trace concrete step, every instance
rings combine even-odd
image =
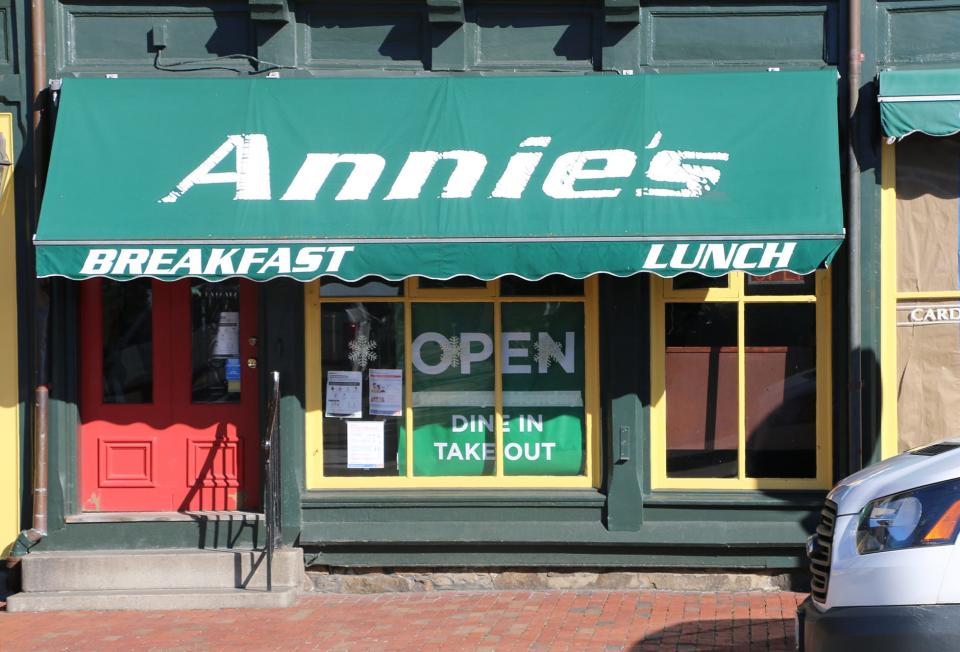
[[[25,592],[8,596],[6,609],[10,612],[141,610],[184,610],[242,608],[281,608],[295,605],[299,591],[296,587],[276,588],[272,591],[241,589],[144,590],[67,591],[37,592]]]
[[[258,550],[167,549],[134,551],[124,550],[37,552],[26,555],[22,561],[22,588],[25,593],[42,593],[104,591],[262,589],[266,587],[266,554]],[[285,548],[273,552],[273,587],[301,587],[304,576],[303,554],[301,548]]]

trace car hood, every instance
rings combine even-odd
[[[926,446],[906,452],[864,469],[840,481],[828,495],[828,499],[837,504],[839,515],[856,514],[869,502],[877,498],[923,486],[960,477],[960,437],[943,440],[936,443],[949,444],[956,444],[957,447],[932,455],[919,454]]]

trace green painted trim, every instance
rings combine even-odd
[[[734,507],[748,509],[768,509],[772,507],[783,507],[795,509],[814,509],[818,511],[822,507],[827,491],[803,492],[747,492],[743,493],[727,492],[690,492],[658,491],[644,496],[644,505],[649,506],[690,506],[711,509],[715,507]]]
[[[264,376],[272,370],[280,371],[281,384],[280,434],[281,515],[284,542],[291,545],[298,540],[301,522],[300,492],[304,484],[305,462],[305,422],[304,411],[305,373],[303,284],[287,279],[280,279],[260,286],[260,328],[263,336],[262,369]],[[262,418],[266,418],[264,403],[261,408]]]
[[[600,317],[603,443],[604,476],[609,498],[605,513],[605,524],[611,530],[637,530],[644,521],[642,477],[648,472],[647,458],[649,421],[649,277],[644,273],[625,279],[606,277],[601,278]]]
[[[464,545],[486,543],[529,545],[572,544],[605,546],[623,544],[642,546],[708,547],[747,548],[778,545],[794,546],[803,544],[816,523],[805,524],[799,520],[775,522],[764,519],[748,521],[732,518],[708,520],[697,518],[698,514],[685,514],[686,520],[647,521],[637,532],[610,532],[598,521],[547,521],[511,520],[475,522],[451,519],[410,522],[379,520],[340,522],[304,522],[301,543],[325,546],[331,545],[384,544]]]
[[[82,523],[67,524],[62,528],[52,532],[34,547],[34,551],[136,549],[154,549],[177,548],[195,549],[212,548],[229,548],[250,549],[263,544],[264,531],[261,525],[197,521],[193,522]]]
[[[48,528],[52,533],[63,528],[65,516],[78,512],[77,485],[77,435],[79,425],[77,373],[78,364],[77,294],[75,284],[59,279],[50,283],[50,327],[49,352],[51,368],[49,426],[49,451]]]
[[[881,13],[892,7],[892,3],[880,3],[875,0],[864,4],[861,24],[863,61],[861,71],[862,86],[858,104],[858,119],[855,126],[861,169],[861,255],[862,338],[863,422],[863,463],[869,464],[879,461],[881,452],[880,442],[881,382],[881,315],[880,304],[881,232],[880,203],[881,187],[880,128],[877,101],[879,61],[888,48],[892,35],[888,30],[880,29]],[[842,427],[837,432],[843,450],[847,449],[846,428]],[[834,311],[845,325],[846,303],[842,298],[843,309]],[[834,379],[835,386],[846,388],[845,376]],[[847,473],[837,475],[838,480]]]
[[[438,546],[423,546],[371,545],[367,546],[337,546],[305,549],[305,560],[307,567],[318,565],[345,567],[455,567],[481,568],[486,567],[593,568],[675,568],[687,570],[694,568],[767,569],[787,569],[806,568],[807,562],[801,546],[796,546],[792,549],[760,548],[751,554],[719,548],[693,550],[684,555],[672,546],[641,549],[620,546],[601,549],[578,546],[541,545],[535,548],[511,546],[477,546],[452,549]]]
[[[381,491],[312,491],[302,494],[303,509],[339,509],[355,507],[360,508],[420,507],[427,508],[506,508],[529,507],[537,508],[556,507],[578,507],[597,508],[602,506],[607,498],[596,490],[547,490],[538,491],[532,490],[491,490],[487,491],[465,490],[461,491],[451,490],[432,491],[428,490]]]

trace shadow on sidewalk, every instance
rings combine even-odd
[[[690,620],[652,632],[639,641],[626,648],[632,652],[654,652],[658,651],[683,652],[787,652],[795,649],[794,619],[790,618],[779,619],[713,620]]]

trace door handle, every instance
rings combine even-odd
[[[247,360],[247,364],[248,368],[253,369],[257,368],[258,362],[256,358],[248,358]]]

